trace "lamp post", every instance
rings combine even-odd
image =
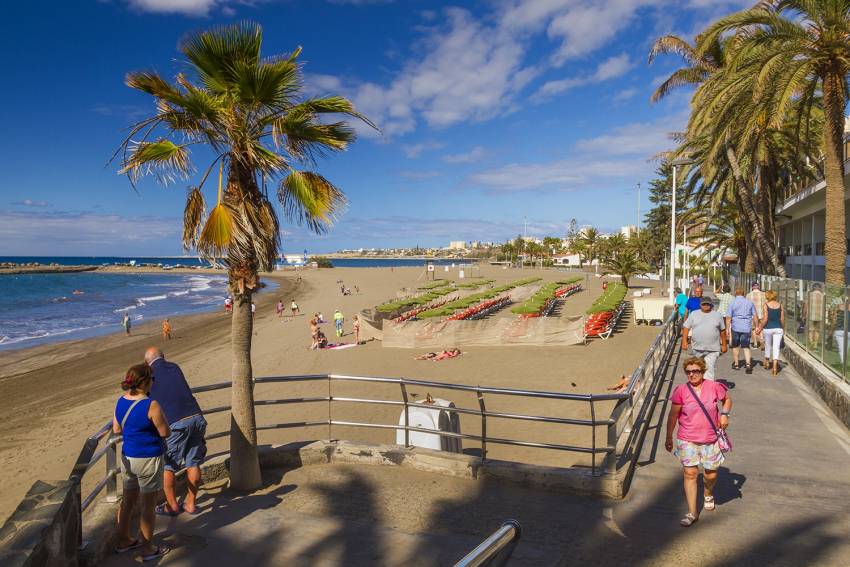
[[[675,295],[674,295],[676,271],[676,246],[675,244],[676,234],[675,230],[676,226],[676,213],[677,181],[677,167],[692,164],[694,160],[687,158],[680,158],[672,161],[673,171],[671,205],[671,233],[670,256],[670,270],[669,293],[670,301],[675,303]]]

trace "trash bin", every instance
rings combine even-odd
[[[460,434],[459,414],[442,408],[456,408],[454,403],[445,399],[433,398],[428,394],[425,399],[416,402],[408,408],[410,427]],[[412,446],[458,453],[462,452],[461,438],[451,437],[417,431],[409,431],[409,441]],[[397,445],[405,445],[405,432],[402,428],[397,430]],[[399,416],[399,425],[403,426],[405,422],[404,409]]]

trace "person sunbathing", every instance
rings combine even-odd
[[[607,388],[608,391],[614,391],[618,393],[623,391],[628,388],[629,383],[629,379],[624,375],[622,375],[619,380],[616,384],[612,386]]]
[[[445,350],[438,354],[434,352],[430,352],[420,356],[416,357],[415,356],[415,360],[427,360],[438,361],[446,359],[453,358],[460,356],[462,353],[458,348],[452,348],[454,349]]]

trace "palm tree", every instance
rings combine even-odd
[[[693,86],[701,84],[713,73],[724,65],[725,53],[722,40],[716,40],[711,47],[700,53],[697,53],[697,48],[678,36],[672,35],[664,35],[657,39],[653,44],[648,57],[648,65],[652,63],[659,54],[677,54],[686,62],[687,66],[676,70],[663,82],[656,89],[651,96],[651,102],[656,103],[671,93],[674,89],[684,86]]]
[[[286,216],[318,232],[326,231],[346,202],[343,192],[316,172],[295,169],[298,164],[315,165],[315,158],[343,150],[355,139],[355,132],[344,122],[323,121],[322,116],[341,113],[370,123],[343,97],[302,98],[301,70],[296,62],[300,48],[285,56],[261,57],[262,29],[258,24],[242,23],[189,35],[178,47],[186,59],[186,73],[179,73],[172,84],[154,71],[130,72],[126,77],[126,85],[155,97],[157,113],[135,124],[116,154],[121,153],[121,173],[127,174],[134,187],[138,178],[151,173],[164,185],[178,177],[186,178],[191,171],[190,148],[203,148],[213,154],[198,184],[189,191],[184,213],[183,246],[211,259],[221,259],[228,269],[229,285],[234,301],[231,332],[232,361],[231,460],[231,486],[246,491],[260,486],[251,358],[252,316],[252,292],[259,287],[259,272],[271,270],[280,250],[279,217],[267,194],[266,182],[277,182],[277,196]],[[219,177],[216,205],[207,214],[203,186],[217,165]]]
[[[598,257],[597,248],[601,239],[599,231],[593,227],[589,227],[582,230],[579,239],[585,251],[585,259],[591,262]]]
[[[609,257],[605,264],[605,269],[620,276],[624,286],[628,287],[630,277],[636,274],[642,273],[647,271],[648,267],[640,261],[635,251],[628,248],[623,248]]]
[[[847,76],[850,71],[850,0],[774,0],[761,2],[756,8],[742,11],[720,19],[705,30],[702,35],[706,44],[732,31],[736,32],[730,64],[733,68],[759,69],[754,81],[754,93],[761,94],[761,101],[766,107],[771,126],[779,127],[794,104],[798,103],[798,133],[801,137],[821,93],[824,119],[821,147],[825,161],[826,203],[825,255],[826,255],[826,282],[843,286],[846,257],[843,152],[844,114],[848,98]]]

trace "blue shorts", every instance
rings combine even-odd
[[[746,332],[742,332],[732,331],[732,345],[734,349],[739,347],[746,348],[750,348],[751,331]]]
[[[175,472],[184,467],[199,467],[204,461],[206,454],[206,444],[204,439],[207,423],[203,416],[199,414],[182,419],[170,425],[171,433],[166,442],[167,446],[165,454],[165,470]]]

